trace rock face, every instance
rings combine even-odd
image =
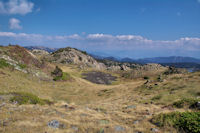
[[[80,68],[89,67],[95,68],[98,69],[105,69],[105,65],[102,63],[98,63],[93,57],[89,56],[86,52],[78,50],[73,48],[68,47],[66,48],[62,48],[50,54],[49,60],[53,62],[67,64],[76,64],[80,66]]]
[[[187,70],[182,68],[168,67],[168,68],[167,72],[166,70],[164,74],[168,75],[171,74],[180,74],[187,73]]]
[[[111,75],[112,74],[107,74],[107,73],[92,71],[94,72],[85,73],[82,75],[86,77],[83,78],[97,84],[107,84],[108,85],[112,83],[113,80],[114,82],[117,78]]]
[[[139,64],[131,63],[120,62],[106,59],[100,59],[97,61],[101,62],[106,65],[107,70],[116,71],[120,70],[127,71],[131,70],[132,69],[141,66]]]
[[[167,67],[164,67],[158,64],[148,64],[144,65],[139,65],[129,71],[125,72],[127,71],[123,72],[122,77],[131,79],[144,77],[146,76],[158,74],[163,72],[167,70]]]

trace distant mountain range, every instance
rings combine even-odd
[[[120,59],[119,58],[111,57],[104,57],[91,55],[95,58],[99,59],[103,59],[115,61],[122,62],[137,63],[143,64],[152,63],[156,63],[160,64],[167,63],[195,63],[200,64],[200,59],[198,59],[191,57],[184,57],[178,56],[162,57],[158,57],[148,58],[136,59],[128,58],[128,57]]]
[[[174,56],[166,57],[156,57],[150,58],[134,59],[126,57],[127,58],[118,58],[110,56],[107,56],[109,57],[99,55],[89,54],[90,55],[94,58],[98,60],[108,60],[118,62],[124,62],[133,63],[142,64],[155,63],[160,64],[164,66],[172,66],[180,68],[184,68],[191,69],[191,68],[195,70],[200,70],[200,59],[195,58],[191,57]],[[40,46],[26,46],[25,48],[29,50],[37,49],[44,50],[50,53],[55,51],[59,49],[57,48],[51,48]]]
[[[172,56],[168,57],[163,57],[147,58],[137,60],[138,62],[145,63],[161,63],[159,64],[166,63],[200,63],[200,59],[198,59],[191,57],[187,57],[175,56]]]
[[[25,46],[24,48],[28,49],[29,50],[37,49],[46,51],[50,53],[55,51],[59,49],[57,48],[52,48],[40,46]]]

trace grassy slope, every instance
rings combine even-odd
[[[80,71],[73,65],[71,66],[60,66],[64,71],[69,73],[73,77],[72,81],[63,82],[43,81],[29,75],[16,71],[10,71],[8,68],[0,69],[0,92],[28,92],[36,95],[41,98],[48,99],[55,102],[55,105],[47,106],[49,105],[20,105],[20,106],[9,103],[2,107],[0,107],[1,110],[0,115],[0,132],[13,133],[14,128],[15,132],[24,133],[41,133],[47,132],[50,133],[62,133],[67,132],[72,133],[74,130],[70,127],[74,125],[79,128],[79,132],[92,132],[90,133],[101,131],[103,128],[105,132],[114,132],[115,125],[119,125],[125,128],[127,133],[135,131],[143,131],[148,133],[152,127],[156,127],[149,122],[153,115],[163,112],[170,112],[176,110],[183,111],[183,109],[177,109],[163,108],[163,106],[167,105],[183,97],[197,97],[198,92],[200,92],[199,84],[200,82],[200,73],[196,73],[184,75],[175,75],[167,77],[165,82],[159,82],[155,81],[149,84],[145,86],[143,85],[145,81],[141,79],[125,81],[126,80],[120,80],[113,84],[108,86],[104,85],[97,85],[89,82],[81,78],[82,71]],[[58,120],[65,125],[64,129],[52,129],[47,126],[48,121],[55,119]],[[66,109],[62,106],[67,103],[76,109],[74,110]],[[157,95],[161,95],[160,99],[156,100],[150,100]],[[169,130],[176,131],[173,129],[167,129],[161,132],[170,132]],[[139,120],[139,124],[133,124],[134,120]],[[154,87],[151,89],[147,89],[150,84]],[[6,122],[8,126],[1,126]],[[4,101],[0,100],[0,104]],[[153,101],[153,105],[149,103]],[[159,85],[152,85],[156,83]]]

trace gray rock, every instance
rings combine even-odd
[[[52,128],[59,128],[60,124],[59,121],[55,120],[51,120],[53,121],[48,122],[48,126]]]
[[[196,105],[197,109],[199,109],[200,111],[200,102],[197,102]]]
[[[139,120],[137,120],[132,123],[134,124],[138,124],[139,122]]]
[[[78,49],[68,47],[66,48],[62,48],[54,52],[47,56],[45,57],[50,61],[52,61],[57,63],[68,64],[75,64],[79,65],[81,69],[83,69],[87,67],[90,67],[95,68],[101,70],[102,70],[106,69],[105,65],[102,63],[97,62],[94,58],[87,54],[86,52],[78,50]]]
[[[131,105],[126,107],[128,109],[135,109],[137,107],[135,105]]]
[[[115,131],[120,132],[126,131],[125,130],[125,128],[121,126],[117,125],[116,127],[115,125]]]
[[[160,131],[156,128],[151,128],[151,131],[155,133],[159,132]]]
[[[0,103],[0,107],[2,107],[6,105],[6,103],[2,103],[1,105]]]
[[[74,131],[78,131],[79,128],[77,126],[73,125],[71,127]]]

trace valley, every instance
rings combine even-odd
[[[196,133],[200,132],[199,122],[200,98],[200,71],[190,73],[184,69],[165,66],[158,64],[147,64],[143,65],[135,63],[122,63],[110,61],[99,61],[90,56],[86,52],[71,48],[67,48],[59,49],[51,53],[45,53],[46,51],[38,51],[34,53],[32,49],[30,51],[20,46],[13,45],[9,46],[0,46],[0,132],[11,133],[27,133],[121,133],[165,133],[192,132]],[[187,118],[188,114],[184,115],[182,122],[191,123],[190,125],[179,124],[178,118],[182,118],[181,114],[177,116],[177,121],[172,120],[166,116],[162,116],[162,114],[176,113],[178,112],[194,113],[192,118]]]

